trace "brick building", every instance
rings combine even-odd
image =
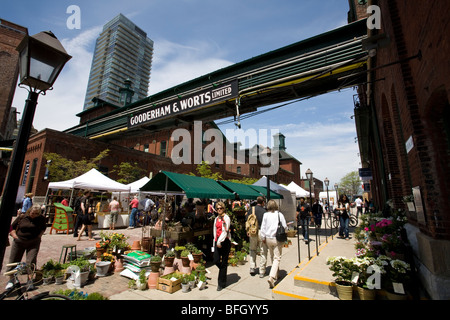
[[[449,104],[450,82],[448,75],[450,71],[450,44],[446,39],[450,31],[449,25],[450,1],[416,1],[380,0],[369,1],[368,5],[378,5],[381,13],[381,28],[368,29],[367,50],[372,50],[368,63],[367,83],[359,86],[355,113],[362,166],[372,169],[371,194],[377,206],[381,209],[388,199],[392,199],[396,209],[407,209],[402,197],[415,194],[416,211],[409,211],[408,237],[413,248],[421,280],[429,294],[435,299],[450,299],[450,133],[450,108]],[[358,1],[350,1],[352,10],[349,20],[357,18]]]

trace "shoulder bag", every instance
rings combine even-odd
[[[278,212],[278,227],[276,233],[276,238],[278,242],[283,242],[287,241],[287,235],[285,231],[285,229],[282,225],[280,221],[279,214]]]

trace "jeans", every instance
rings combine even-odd
[[[298,232],[300,232],[299,228],[302,227],[302,234],[305,240],[309,240],[309,227],[310,217],[300,218],[300,225],[298,225]]]
[[[136,227],[136,221],[138,210],[138,208],[132,208],[132,209],[129,220],[129,227]]]
[[[349,237],[349,217],[346,217],[340,216],[340,221],[339,236],[347,238]]]

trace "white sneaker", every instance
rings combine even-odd
[[[8,290],[14,286],[14,282],[13,280],[9,280],[7,283],[7,286],[6,284],[5,290]]]

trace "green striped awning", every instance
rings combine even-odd
[[[261,193],[262,196],[266,197],[267,195],[267,188],[262,186],[260,186],[250,185],[250,187],[254,189],[260,193]],[[271,190],[270,191],[270,199],[283,199],[283,195],[277,193]]]
[[[241,200],[246,199],[253,200],[257,199],[258,196],[261,196],[261,194],[250,186],[244,184],[227,181],[219,180],[220,185],[221,184],[231,191],[236,193],[239,197]]]
[[[234,193],[230,192],[213,179],[205,178],[194,176],[170,172],[165,171],[161,171],[146,184],[140,188],[141,191],[174,192],[184,192],[187,198],[225,199],[234,199],[235,197]],[[167,183],[167,189],[166,186],[166,181]]]

